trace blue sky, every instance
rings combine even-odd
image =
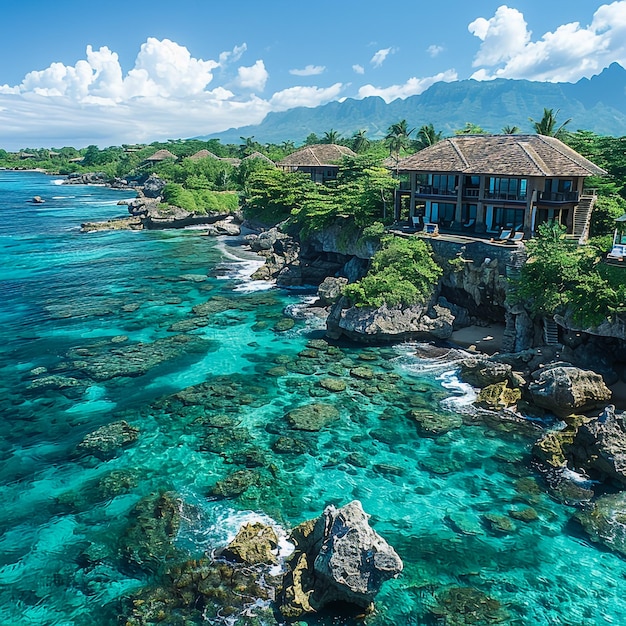
[[[194,136],[257,123],[270,111],[280,111],[297,106],[314,106],[349,97],[381,96],[387,101],[421,93],[435,82],[466,79],[521,78],[544,81],[572,82],[599,73],[614,60],[626,66],[626,1],[572,0],[511,0],[507,3],[488,0],[398,0],[388,3],[371,0],[342,0],[300,3],[289,0],[242,0],[231,2],[208,0],[110,0],[100,3],[71,0],[13,0],[3,3],[0,40],[0,148],[15,150],[23,147],[104,146]]]

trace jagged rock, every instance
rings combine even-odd
[[[369,526],[368,516],[363,510],[360,502],[355,500],[338,509],[331,505],[326,508],[320,518],[303,523],[292,531],[291,539],[297,547],[289,562],[289,569],[283,580],[283,591],[279,607],[285,617],[292,619],[314,612],[333,602],[347,603],[366,608],[370,606],[383,582],[398,575],[403,569],[402,561],[390,545]]]
[[[265,564],[278,564],[276,552],[278,545],[278,538],[273,528],[259,522],[246,524],[241,527],[235,538],[221,551],[221,556],[228,560],[250,565]]]
[[[577,512],[576,517],[592,540],[603,544],[614,550],[626,555],[626,491],[615,494],[600,496],[590,507]]]
[[[208,226],[206,234],[210,236],[218,236],[222,235],[231,236],[237,236],[241,234],[241,228],[239,224],[235,223],[230,219],[223,220],[220,220]]]
[[[597,419],[583,422],[579,428],[576,439],[576,446],[585,451],[586,456],[591,460],[591,466],[601,473],[617,479],[626,484],[626,413],[616,414],[614,405],[609,405],[600,415]]]
[[[460,377],[466,382],[476,387],[484,387],[509,380],[512,373],[512,367],[508,364],[492,360],[483,356],[477,356],[475,357],[470,357],[461,362]]]
[[[474,404],[479,407],[496,411],[516,405],[517,401],[521,399],[521,389],[511,389],[508,385],[506,381],[489,385],[480,390],[479,394]]]
[[[162,195],[162,191],[166,184],[166,181],[155,175],[151,175],[143,184],[142,190],[145,197],[150,198],[156,199]]]
[[[329,306],[338,300],[342,294],[343,287],[348,284],[348,279],[340,277],[326,277],[318,288],[318,297],[322,305]]]
[[[332,306],[327,322],[327,336],[332,339],[337,339],[343,335],[352,340],[363,342],[398,341],[431,337],[446,339],[452,335],[454,321],[452,313],[439,305],[429,307],[422,305],[414,305],[409,307],[384,305],[378,308],[349,306],[347,299],[343,297]]]
[[[533,374],[534,381],[528,385],[528,391],[533,403],[560,416],[565,416],[575,413],[584,413],[594,409],[602,408],[611,397],[611,392],[605,384],[601,375],[591,371],[569,366],[557,365],[539,370]]]
[[[85,438],[78,444],[78,448],[102,458],[106,458],[112,456],[123,447],[127,446],[134,442],[138,437],[139,429],[130,425],[124,420],[120,420],[101,427],[85,436]]]

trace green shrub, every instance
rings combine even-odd
[[[433,258],[432,250],[426,242],[417,238],[406,239],[390,236],[383,239],[382,248],[373,257],[370,270],[364,278],[357,282],[346,286],[343,293],[356,306],[380,307],[385,303],[390,306],[402,305],[407,306],[420,303],[425,305],[432,297],[439,279],[443,273],[442,268],[437,265]]]

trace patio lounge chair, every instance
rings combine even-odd
[[[498,237],[494,239],[493,237],[490,242],[499,243],[503,243],[507,241],[511,238],[513,232],[511,228],[505,228],[507,229],[502,229]]]
[[[607,259],[612,260],[623,261],[626,254],[626,244],[614,244],[611,251],[607,253]]]
[[[410,221],[411,221],[411,225],[414,230],[418,230],[420,223],[420,218],[417,216],[411,216]]]
[[[429,235],[434,236],[438,236],[439,232],[438,224],[434,223],[426,223],[424,227],[424,232]]]
[[[506,240],[506,243],[518,243],[522,241],[523,241],[524,235],[523,231],[519,231],[514,233]]]

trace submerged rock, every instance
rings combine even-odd
[[[502,606],[500,602],[481,591],[470,587],[453,587],[437,594],[435,605],[431,607],[430,612],[438,618],[443,619],[443,623],[447,626],[465,626],[469,624],[493,624],[506,623],[509,618],[509,614]]]
[[[587,509],[577,512],[576,517],[593,541],[601,543],[626,556],[626,492],[621,492],[616,494],[601,496]]]
[[[337,408],[332,405],[323,403],[316,403],[296,408],[285,415],[291,429],[307,431],[318,431],[339,418],[339,412]]]
[[[85,437],[77,446],[79,449],[95,455],[99,457],[107,458],[112,456],[122,448],[131,444],[138,438],[139,433],[139,429],[129,424],[124,420],[120,420],[101,427],[85,436]]]
[[[369,526],[368,516],[363,510],[360,502],[355,500],[338,509],[331,505],[326,508],[320,518],[303,523],[293,530],[290,538],[296,544],[296,549],[289,562],[289,570],[284,577],[280,609],[285,617],[292,619],[317,611],[331,603],[338,602],[369,608],[384,581],[396,576],[403,570],[403,563],[392,547]]]
[[[480,390],[478,397],[474,403],[479,407],[496,411],[510,407],[515,406],[517,402],[521,399],[521,390],[516,388],[511,389],[508,385],[506,381],[488,385]]]

